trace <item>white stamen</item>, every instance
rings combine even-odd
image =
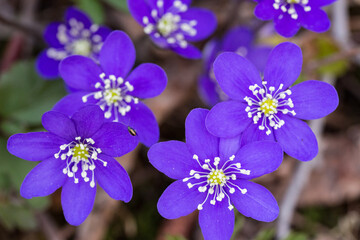
[[[235,155],[232,155],[228,160],[223,162],[219,157],[214,157],[213,162],[209,159],[204,159],[202,164],[199,159],[198,155],[194,154],[193,158],[199,165],[204,171],[191,170],[189,174],[190,176],[183,179],[182,181],[187,183],[187,187],[190,188],[197,186],[197,190],[201,193],[206,193],[205,199],[202,203],[198,205],[198,210],[202,210],[205,203],[209,199],[210,204],[215,205],[219,202],[226,198],[228,199],[228,209],[231,210],[234,208],[230,200],[230,195],[236,193],[234,192],[239,191],[244,194],[246,193],[246,189],[241,188],[234,183],[233,181],[240,177],[244,174],[249,175],[251,170],[241,169],[241,163],[232,163],[235,159]],[[224,163],[221,166],[220,163]]]

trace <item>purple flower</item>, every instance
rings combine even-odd
[[[274,20],[275,28],[279,34],[285,37],[292,37],[297,33],[301,26],[309,30],[316,32],[324,32],[328,30],[330,26],[330,21],[325,11],[320,8],[330,4],[337,0],[257,0],[258,4],[256,7],[254,12],[256,17],[262,20]]]
[[[113,31],[106,40],[99,54],[99,65],[91,59],[83,56],[70,56],[62,61],[59,68],[60,74],[66,83],[74,92],[65,97],[54,106],[54,110],[68,114],[70,116],[80,108],[86,105],[99,105],[104,112],[105,118],[111,121],[120,122],[134,129],[141,142],[148,146],[153,144],[158,141],[159,135],[159,128],[156,120],[152,112],[139,98],[151,98],[157,96],[165,89],[167,82],[166,73],[157,65],[150,63],[141,64],[133,72],[129,73],[134,64],[136,55],[134,46],[130,39],[124,32],[118,31]]]
[[[317,155],[318,149],[316,137],[308,125],[299,119],[308,120],[324,117],[334,111],[338,105],[339,100],[336,90],[330,84],[314,80],[306,81],[289,88],[300,75],[302,64],[302,56],[301,49],[293,43],[282,43],[274,48],[269,57],[265,68],[263,80],[254,66],[246,59],[234,53],[223,53],[214,62],[214,73],[222,89],[232,100],[215,105],[211,110],[206,120],[206,125],[209,131],[219,137],[234,137],[242,134],[241,145],[260,140],[268,140],[277,141],[287,154],[302,161],[312,160]]]
[[[276,200],[270,192],[262,186],[248,180],[273,172],[278,168],[282,161],[283,155],[281,147],[277,143],[267,141],[251,143],[239,149],[238,138],[226,139],[220,139],[207,132],[205,125],[205,118],[209,111],[204,109],[196,109],[191,111],[186,120],[185,126],[186,132],[186,143],[178,141],[171,141],[159,143],[152,146],[148,153],[149,160],[153,166],[171,178],[176,179],[164,192],[158,202],[158,211],[164,218],[173,219],[187,215],[197,209],[199,210],[199,221],[205,240],[230,239],[234,225],[234,206],[244,215],[260,221],[271,222],[278,216],[279,210]]]
[[[16,134],[9,138],[7,148],[11,154],[29,161],[42,161],[25,177],[19,193],[25,198],[41,197],[51,194],[62,186],[61,200],[65,218],[71,225],[79,225],[84,221],[92,209],[95,198],[97,182],[113,199],[129,202],[132,197],[132,187],[130,179],[126,171],[113,157],[119,157],[133,150],[138,142],[137,137],[131,136],[125,126],[119,123],[105,122],[101,109],[97,106],[88,106],[75,113],[72,118],[58,112],[52,111],[45,113],[42,118],[42,123],[47,132],[35,132],[23,134]]]
[[[267,46],[260,46],[254,45],[254,34],[248,27],[236,27],[227,32],[222,39],[214,39],[208,43],[205,47],[203,56],[204,60],[204,72],[200,78],[198,87],[200,95],[206,104],[213,106],[217,103],[223,101],[228,100],[228,96],[222,91],[215,78],[213,71],[213,63],[219,54],[226,51],[235,52],[241,56],[245,57],[254,63],[254,64],[262,73],[265,67],[266,60],[272,48]]]
[[[44,33],[44,38],[50,47],[39,54],[36,65],[39,73],[42,77],[49,79],[55,78],[59,76],[58,67],[61,60],[68,56],[75,55],[81,55],[90,57],[96,60],[98,59],[100,50],[104,41],[111,31],[105,27],[93,24],[91,20],[86,14],[75,8],[71,7],[67,9],[65,16],[65,23],[55,22],[48,25]]]
[[[203,40],[213,33],[216,27],[217,23],[215,15],[210,11],[199,8],[188,8],[192,0],[128,0],[128,4],[130,12],[137,22],[143,26],[145,33],[150,35],[152,39],[159,47],[169,49],[186,58],[194,59],[201,58],[201,51],[188,42]]]

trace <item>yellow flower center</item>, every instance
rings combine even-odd
[[[159,21],[157,25],[158,32],[163,36],[166,37],[178,29],[178,24],[177,24],[180,20],[181,19],[177,16],[170,13],[166,13]]]
[[[77,161],[83,160],[87,160],[90,156],[88,150],[89,150],[86,144],[78,143],[78,145],[77,143],[73,149],[74,153],[73,154],[73,158],[79,160]]]
[[[73,53],[77,55],[88,56],[91,54],[92,46],[91,42],[89,40],[85,39],[81,39],[76,41],[72,43]]]
[[[221,184],[226,182],[226,176],[221,168],[220,170],[217,169],[212,169],[212,170],[208,176],[208,182],[211,184],[217,185],[221,185]]]
[[[290,4],[295,3],[299,3],[301,1],[297,0],[288,0],[286,1]]]
[[[113,104],[117,103],[117,102],[122,100],[121,93],[121,89],[119,88],[113,88],[106,90],[104,93],[104,97],[105,101],[109,104]]]
[[[279,102],[275,99],[265,98],[260,104],[260,109],[265,115],[270,114],[271,114],[275,113],[278,103]]]

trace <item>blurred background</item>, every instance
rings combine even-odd
[[[140,144],[135,151],[118,159],[129,173],[134,187],[134,198],[127,204],[111,199],[102,189],[98,189],[94,210],[80,227],[69,226],[63,217],[60,199],[60,190],[48,197],[25,200],[19,194],[19,188],[25,176],[36,164],[11,156],[6,149],[7,138],[12,134],[33,131],[42,131],[41,116],[66,94],[62,80],[46,81],[39,77],[34,67],[34,61],[41,50],[47,47],[41,34],[48,23],[55,21],[62,21],[65,10],[70,6],[77,6],[91,16],[94,22],[125,31],[133,39],[137,52],[137,64],[144,62],[153,62],[164,68],[168,75],[169,81],[167,88],[161,95],[146,102],[154,112],[160,125],[161,141],[174,140],[184,140],[184,121],[191,109],[199,107],[208,108],[198,94],[198,80],[203,68],[203,61],[183,59],[172,52],[157,48],[148,38],[129,13],[125,0],[0,0],[0,214],[0,239],[52,239],[57,240],[70,239],[179,240],[201,240],[202,236],[197,220],[197,212],[175,220],[166,220],[159,215],[156,208],[158,197],[172,181],[150,165],[147,158],[147,148]],[[227,30],[240,25],[245,25],[256,31],[256,43],[273,46],[284,41],[293,41],[302,47],[304,58],[303,72],[298,81],[313,79],[326,81],[334,85],[339,93],[340,105],[336,111],[324,119],[309,121],[310,125],[318,137],[320,152],[317,158],[305,164],[286,156],[279,170],[256,180],[274,194],[280,205],[280,217],[273,223],[263,223],[244,217],[237,212],[233,240],[245,240],[249,239],[264,240],[278,239],[297,240],[315,239],[320,240],[360,240],[360,25],[360,0],[339,0],[326,9],[332,21],[331,30],[320,35],[303,29],[294,37],[288,40],[273,32],[271,22],[262,22],[254,17],[253,10],[256,4],[250,0],[193,0],[192,4],[212,10],[218,18],[218,27],[213,37],[221,37]],[[201,49],[208,40],[195,44]]]

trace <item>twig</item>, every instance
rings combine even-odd
[[[313,168],[321,160],[321,140],[319,145],[320,153],[317,158],[308,163],[304,162],[298,163],[298,166],[291,182],[288,187],[287,191],[280,207],[280,214],[277,226],[277,239],[283,239],[289,235],[291,221],[301,192]],[[347,4],[346,0],[339,0],[332,6],[334,18],[333,31],[334,38],[338,41],[343,49],[348,49],[348,44],[350,36],[348,25],[348,19]],[[310,121],[310,125],[318,139],[322,132],[324,125],[324,118],[321,119]],[[353,48],[357,51],[353,50],[345,51],[343,55],[334,56],[324,61],[328,62],[339,60],[345,55],[350,54],[350,53],[356,55],[358,48]],[[333,84],[334,84],[335,80],[334,76],[324,76],[324,80]],[[313,70],[320,65],[314,67]]]
[[[360,55],[360,47],[355,47],[350,49],[349,49],[342,51],[341,51],[323,59],[319,60],[314,60],[309,62],[304,68],[303,72],[306,73],[311,73],[317,69],[323,66],[333,63],[337,61],[344,60]]]
[[[0,11],[0,22],[7,25],[12,27],[25,33],[33,36],[37,38],[38,39],[42,39],[42,27],[38,25],[31,21],[24,21],[20,20],[13,16],[8,15],[8,14],[3,11]]]
[[[321,136],[324,128],[325,122],[325,117],[320,119],[310,121],[309,124],[319,142],[319,152],[318,156],[309,162],[298,162],[295,172],[286,192],[281,205],[280,206],[280,213],[277,225],[277,239],[284,239],[289,235],[290,231],[290,227],[291,223],[298,200],[303,189],[309,178],[311,172],[318,163],[321,162],[322,157],[321,144]],[[324,77],[324,82],[327,82],[334,85],[335,80],[334,76],[328,75]]]
[[[65,238],[61,237],[59,233],[59,231],[52,219],[45,213],[40,213],[36,214],[37,219],[47,239],[58,240],[65,240]]]

